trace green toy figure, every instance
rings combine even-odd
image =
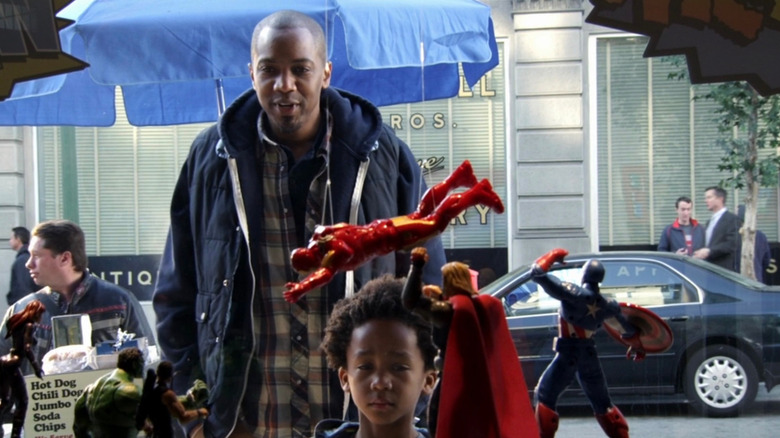
[[[204,396],[208,398],[208,390],[202,381],[196,380],[196,386],[190,389],[186,396],[177,396],[173,390],[169,388],[173,375],[173,364],[168,361],[163,361],[158,364],[156,374],[152,369],[147,370],[147,377],[145,378],[142,399],[136,415],[136,428],[144,430],[147,437],[158,438],[174,438],[174,429],[172,419],[175,418],[181,425],[197,419],[202,419],[208,416],[208,410],[200,405]]]
[[[133,382],[133,379],[142,377],[144,362],[143,354],[136,348],[128,348],[120,351],[117,362],[117,368],[86,387],[84,391],[76,402],[73,429],[76,438],[136,438],[138,431],[136,427],[136,412],[141,400],[141,388]]]
[[[203,408],[208,400],[209,392],[207,385],[203,380],[197,379],[194,382],[192,387],[183,395],[178,396],[178,400],[186,410]]]

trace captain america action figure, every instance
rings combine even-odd
[[[558,428],[559,416],[555,410],[558,398],[576,375],[593,409],[599,423],[609,438],[628,438],[628,424],[619,409],[612,404],[592,337],[594,332],[606,322],[613,318],[622,329],[622,340],[628,345],[627,358],[640,362],[645,356],[645,350],[640,339],[639,330],[628,321],[621,312],[621,306],[615,301],[600,295],[599,284],[604,279],[604,266],[597,260],[588,260],[583,267],[581,285],[565,282],[547,273],[555,262],[562,262],[568,251],[557,248],[537,259],[533,267],[534,281],[542,287],[547,294],[561,302],[559,313],[559,332],[553,345],[556,355],[542,375],[535,390],[536,407],[535,414],[542,438],[553,438]]]

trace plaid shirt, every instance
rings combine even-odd
[[[247,393],[259,394],[258,423],[254,431],[255,436],[270,437],[297,436],[292,432],[294,395],[295,390],[303,390],[308,397],[308,406],[295,406],[308,413],[310,423],[303,434],[310,437],[313,426],[324,417],[324,407],[328,402],[328,374],[326,358],[319,348],[327,319],[327,295],[323,289],[312,291],[293,305],[285,301],[282,293],[287,282],[301,280],[291,265],[289,254],[297,247],[296,227],[288,180],[292,164],[285,148],[264,136],[259,123],[261,142],[259,148],[264,204],[261,246],[252,249],[254,265],[260,267],[256,275],[256,291],[253,303],[253,319],[255,342],[255,362],[252,367],[262,374],[249,379]],[[327,179],[327,174],[324,170],[312,182],[310,189],[308,206],[321,206]],[[326,134],[316,156],[308,159],[327,159],[331,125],[329,122]],[[307,208],[306,223],[308,229],[321,218],[321,212]],[[308,354],[295,356],[293,345],[296,341],[306,346]],[[293,333],[295,318],[301,318],[307,333]],[[298,380],[295,375],[307,377]]]

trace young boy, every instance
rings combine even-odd
[[[384,276],[365,284],[359,293],[337,303],[328,321],[322,346],[331,368],[337,370],[343,390],[350,395],[359,411],[359,423],[344,422],[337,420],[324,420],[315,427],[315,438],[428,438],[428,432],[413,426],[416,403],[422,394],[431,394],[435,381],[434,358],[438,352],[432,341],[430,324],[404,307],[400,298],[405,280]]]

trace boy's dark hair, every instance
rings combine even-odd
[[[401,296],[405,279],[396,279],[388,275],[367,282],[356,295],[339,301],[335,306],[326,326],[324,339],[321,348],[326,353],[329,366],[335,370],[341,367],[346,367],[347,351],[354,329],[372,320],[387,320],[398,321],[413,329],[417,336],[417,344],[421,352],[426,370],[434,370],[434,359],[437,353],[437,349],[432,340],[432,330],[429,322],[405,308],[402,303]]]
[[[28,229],[22,226],[12,228],[12,231],[15,237],[21,241],[23,245],[28,245],[31,237],[30,232]]]

